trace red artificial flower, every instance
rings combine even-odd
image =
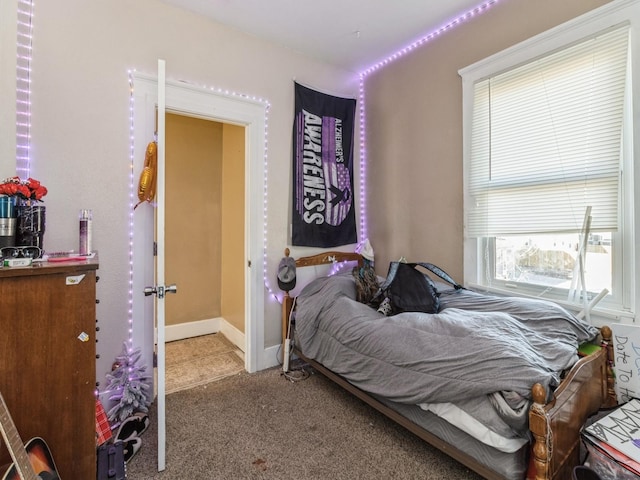
[[[0,185],[0,194],[11,196],[15,196],[27,200],[41,201],[42,199],[48,192],[46,188],[39,181],[29,177],[26,181],[22,181],[19,177],[15,176],[5,179]]]
[[[31,198],[31,191],[27,186],[23,184],[18,184],[17,189],[18,193],[24,197],[24,198],[29,199]]]
[[[43,186],[40,186],[36,189],[35,189],[33,194],[36,200],[41,200],[43,196],[45,196],[48,192],[47,188]]]
[[[6,183],[0,185],[0,194],[3,194],[9,196],[13,196],[17,194],[17,185],[13,183]]]

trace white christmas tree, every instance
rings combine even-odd
[[[151,402],[150,387],[147,382],[150,378],[145,372],[147,366],[139,366],[138,362],[141,356],[140,348],[130,350],[124,342],[122,353],[116,358],[112,372],[106,375],[108,382],[107,391],[113,392],[109,398],[117,402],[107,413],[109,421],[115,426],[137,412],[147,413]]]

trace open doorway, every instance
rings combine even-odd
[[[182,82],[166,81],[166,109],[172,113],[240,127],[244,144],[244,204],[235,213],[234,220],[244,225],[244,240],[235,245],[241,253],[234,259],[242,262],[244,289],[244,336],[235,343],[244,345],[245,369],[252,372],[271,366],[269,352],[264,345],[264,274],[262,269],[264,253],[264,197],[250,192],[265,192],[265,137],[267,104],[263,101],[221,93]],[[151,206],[141,206],[133,213],[131,246],[132,268],[131,288],[132,294],[132,319],[131,332],[133,345],[142,349],[143,363],[152,365],[155,340],[154,329],[154,299],[143,295],[144,287],[155,284],[153,246],[155,225],[154,210]],[[137,178],[143,168],[144,150],[148,141],[153,138],[155,126],[155,111],[158,101],[158,82],[156,77],[134,72],[132,76],[132,131],[133,145],[132,156],[132,177]],[[197,261],[197,255],[193,254],[190,261]],[[167,282],[178,283],[167,277]],[[183,293],[179,284],[179,291],[178,296]]]
[[[245,127],[176,113],[166,112],[165,205],[165,277],[180,286],[180,294],[167,297],[165,314],[166,336],[166,392],[169,393],[213,381],[244,369],[245,296],[244,273],[244,252],[245,224],[243,216],[245,199]]]

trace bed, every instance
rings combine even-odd
[[[348,266],[345,274],[326,276],[313,280],[294,298],[285,292],[282,304],[282,339],[292,338],[294,353],[303,361],[406,429],[487,479],[534,478],[538,480],[571,478],[571,471],[579,462],[581,428],[588,417],[602,408],[617,404],[609,361],[611,330],[605,326],[598,331],[550,302],[507,300],[507,311],[516,309],[518,315],[497,311],[495,298],[464,290],[458,291],[438,283],[442,308],[437,315],[408,312],[386,317],[367,305],[357,302],[355,282]],[[363,266],[363,258],[358,254],[333,251],[296,259],[296,268],[346,262]],[[576,346],[588,340],[598,346],[593,353],[579,358]],[[559,324],[550,324],[548,316],[556,316],[556,309],[561,310]],[[421,344],[420,338],[432,339]],[[526,328],[512,325],[524,323]]]

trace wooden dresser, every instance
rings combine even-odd
[[[45,263],[40,266],[21,268],[0,268],[0,390],[24,444],[33,437],[42,437],[48,444],[62,480],[88,480],[96,477],[95,423],[96,301],[96,287],[98,262],[97,258],[81,262]],[[0,442],[0,466],[11,462],[10,455],[4,442]]]

